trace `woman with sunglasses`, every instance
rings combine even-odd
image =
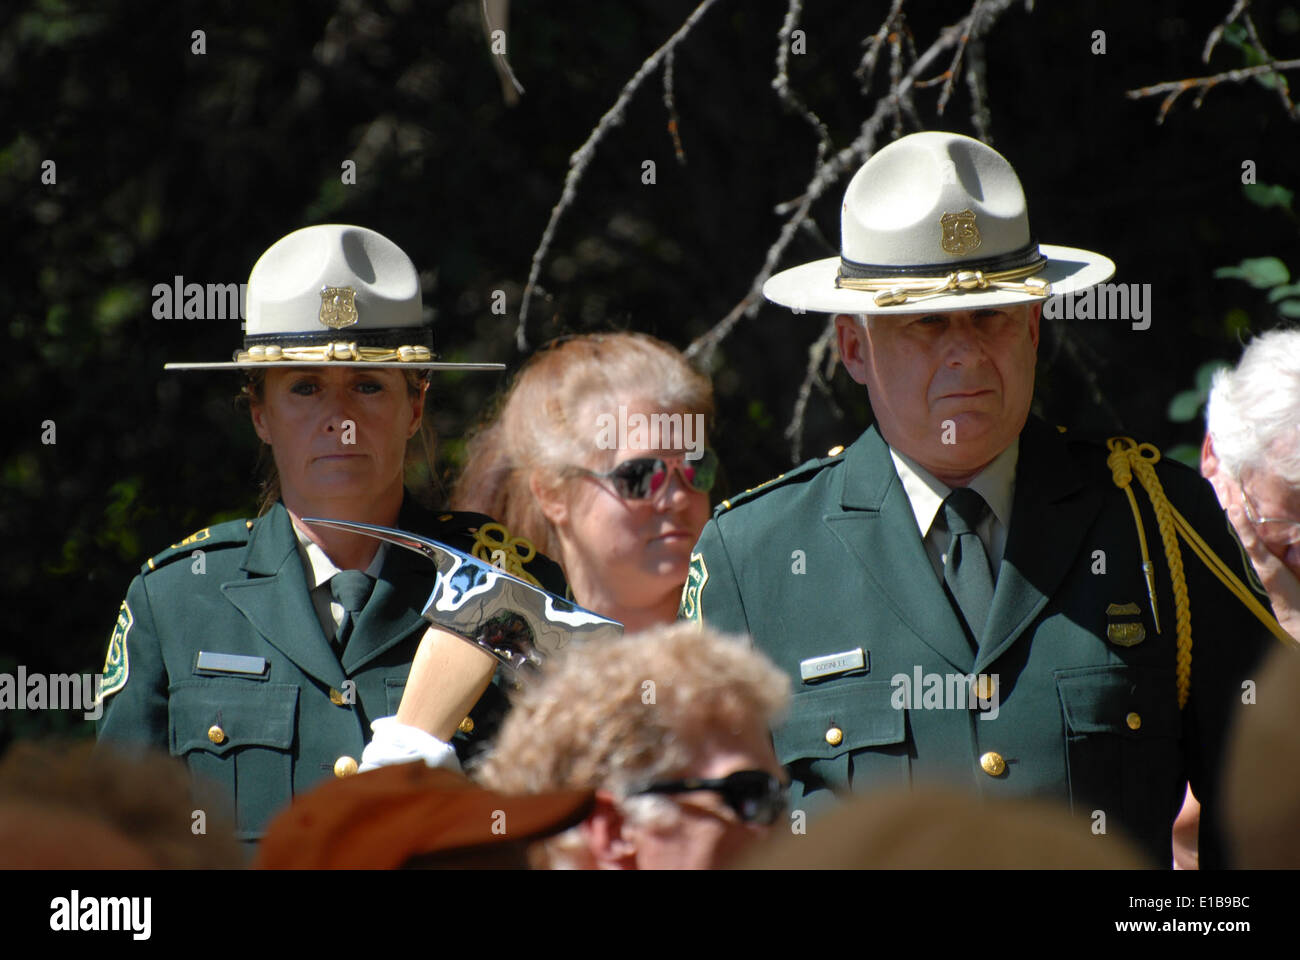
[[[452,508],[488,513],[547,555],[561,561],[575,602],[622,623],[629,632],[675,620],[692,549],[710,513],[709,493],[717,473],[717,456],[705,446],[705,431],[713,413],[712,386],[675,348],[643,333],[609,333],[567,337],[541,348],[518,372],[496,415],[481,427],[469,445],[468,461],[452,495]]]

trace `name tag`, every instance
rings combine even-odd
[[[260,676],[267,672],[267,660],[262,657],[200,651],[197,655],[194,672],[208,672]]]
[[[867,655],[861,647],[853,650],[807,659],[800,662],[800,677],[805,682],[812,682],[843,673],[867,670]]]

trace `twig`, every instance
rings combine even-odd
[[[980,0],[976,0],[965,22],[966,24],[952,61],[945,75],[946,80],[940,95],[936,110],[938,115],[942,116],[952,92],[954,82],[959,72],[963,55],[970,40],[972,31],[980,5]]]
[[[674,50],[669,50],[665,59],[663,100],[669,116],[668,129],[673,143],[675,155],[681,165],[686,165],[686,159],[679,132],[679,117],[675,106],[674,85],[674,74],[675,54]]]
[[[892,0],[891,8],[884,21],[874,35],[864,43],[868,48],[854,74],[862,83],[861,91],[865,96],[869,91],[871,82],[879,55],[891,32],[895,30],[901,19],[901,10],[904,0]]]
[[[1227,27],[1232,24],[1249,5],[1250,0],[1237,0],[1225,19],[1210,32],[1202,53],[1202,61],[1208,65],[1212,53]]]
[[[1265,74],[1300,68],[1300,59],[1284,61],[1273,61],[1258,66],[1227,71],[1211,76],[1164,82],[1149,86],[1126,91],[1126,96],[1131,99],[1139,99],[1163,94],[1167,94],[1161,106],[1156,123],[1162,124],[1169,110],[1181,94],[1191,89],[1203,89],[1202,95],[1196,100],[1197,105],[1204,98],[1204,92],[1221,82],[1239,82]],[[1289,114],[1295,117],[1295,111],[1288,98],[1284,97]]]
[[[576,197],[577,186],[591,161],[597,145],[609,129],[622,121],[624,109],[647,76],[656,69],[664,58],[690,31],[702,16],[715,4],[717,0],[703,0],[666,42],[647,58],[624,86],[615,102],[601,118],[584,143],[572,156],[560,199],[554,207],[538,247],[534,253],[522,298],[516,338],[517,350],[527,351],[526,324],[534,287],[539,279],[541,266],[548,252],[560,219]]]
[[[791,421],[784,432],[785,436],[791,440],[791,455],[792,463],[798,463],[802,458],[802,449],[804,422],[807,405],[813,387],[817,386],[824,394],[829,392],[821,375],[821,371],[831,347],[835,340],[835,317],[830,315],[821,334],[809,348],[808,354],[809,358],[804,379],[801,385],[793,408]]]
[[[980,140],[992,146],[993,142],[991,130],[991,114],[988,103],[986,61],[983,39],[974,38],[970,42],[967,60],[966,79],[972,102],[971,122]]]
[[[772,86],[782,104],[789,110],[802,116],[814,130],[819,139],[819,157],[832,146],[831,140],[825,124],[791,88],[788,73],[792,34],[798,25],[802,6],[802,0],[789,0],[786,14],[779,32],[775,74],[772,82]]]

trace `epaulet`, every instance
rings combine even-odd
[[[222,523],[204,528],[188,536],[147,560],[141,567],[141,574],[149,573],[180,557],[189,557],[195,549],[201,549],[205,551],[215,548],[242,545],[248,542],[250,532],[254,524],[253,520],[242,519]]]
[[[807,461],[788,471],[745,491],[734,495],[718,504],[714,511],[716,517],[741,504],[777,487],[814,473],[827,466],[840,462],[845,448],[841,445],[830,449],[826,456]]]

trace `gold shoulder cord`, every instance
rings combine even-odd
[[[1137,501],[1132,489],[1132,479],[1135,474],[1148,496],[1156,516],[1170,572],[1176,608],[1177,656],[1176,676],[1179,708],[1184,708],[1190,691],[1191,649],[1192,644],[1189,600],[1178,537],[1182,537],[1208,569],[1282,642],[1294,646],[1295,641],[1224,562],[1218,557],[1167,498],[1153,467],[1161,458],[1159,451],[1149,443],[1139,444],[1130,437],[1112,437],[1106,442],[1110,453],[1107,460],[1116,486],[1125,491],[1133,511],[1156,631],[1160,634],[1160,622],[1155,590],[1154,568],[1151,562]]]
[[[514,576],[541,588],[541,583],[523,567],[536,556],[536,547],[524,537],[512,537],[503,524],[493,522],[484,524],[474,533],[474,545],[471,552],[474,557],[497,566]]]

